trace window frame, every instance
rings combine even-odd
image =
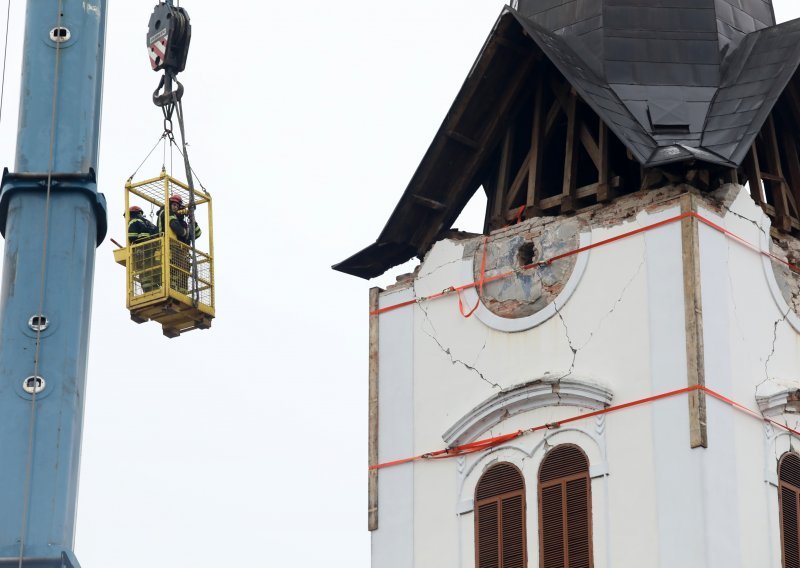
[[[585,451],[579,446],[575,444],[559,444],[548,451],[540,465],[537,477],[537,485],[539,544],[539,562],[540,568],[545,568],[545,549],[543,520],[545,517],[543,507],[543,491],[552,487],[561,486],[562,545],[564,552],[563,564],[564,568],[577,568],[570,565],[567,494],[567,483],[574,481],[584,479],[586,486],[586,513],[588,525],[587,532],[589,566],[581,568],[594,568],[592,488],[589,459]],[[542,482],[542,470],[553,452],[565,448],[573,448],[579,451],[584,461],[585,470],[581,472],[558,477]]]
[[[800,487],[785,480],[782,475],[783,466],[786,459],[792,457],[800,461],[800,454],[791,451],[783,454],[778,463],[777,473],[778,479],[778,487],[779,517],[781,552],[781,564],[782,568],[794,568],[800,565]],[[785,518],[784,513],[784,489],[787,489],[793,493],[795,501],[795,516],[798,550],[795,551],[798,561],[795,566],[787,565],[784,523]]]
[[[516,497],[521,497],[521,524],[520,533],[522,537],[521,547],[523,555],[521,567],[527,568],[528,564],[527,535],[527,510],[526,487],[525,479],[519,467],[512,463],[505,461],[501,461],[493,464],[484,471],[475,486],[474,503],[474,524],[475,560],[475,568],[481,568],[480,559],[481,550],[480,545],[480,508],[491,503],[496,503],[497,523],[498,568],[504,568],[503,545],[503,502]],[[514,469],[521,486],[517,489],[479,500],[478,495],[481,488],[481,484],[492,470],[501,466],[509,466]]]

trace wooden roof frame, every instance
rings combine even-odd
[[[701,163],[720,169],[736,170],[745,162],[751,179],[760,179],[749,165],[751,149],[778,100],[790,84],[800,63],[800,19],[746,35],[739,48],[725,60],[722,83],[710,106],[702,141],[682,141],[678,133],[670,140],[645,129],[606,82],[596,74],[564,37],[554,35],[508,6],[499,17],[454,102],[377,241],[332,268],[364,278],[372,278],[415,256],[420,257],[449,229],[485,179],[491,156],[506,144],[509,124],[522,103],[521,94],[540,89],[536,79],[555,70],[571,87],[559,94],[559,108],[537,109],[526,173],[507,171],[508,162],[502,166],[498,182],[502,192],[492,192],[486,229],[502,226],[513,215],[508,208],[523,191],[525,195],[524,217],[531,217],[557,205],[562,213],[577,210],[579,199],[592,195],[602,202],[611,199],[620,180],[612,176],[607,165],[608,140],[611,134],[626,147],[629,157],[646,169]],[[537,197],[541,145],[535,146],[543,128],[563,109],[569,123],[569,138],[565,155],[564,184],[561,196]],[[597,183],[587,189],[575,185],[575,150],[585,148],[597,169]],[[585,127],[574,119],[574,107],[579,100],[600,117],[599,136],[588,135]],[[760,60],[778,52],[790,55],[771,77],[760,79],[754,91],[754,76]],[[741,105],[749,105],[745,122],[733,122]],[[785,213],[790,208],[787,202],[780,227],[791,226]],[[796,100],[791,108],[800,117],[800,105]]]

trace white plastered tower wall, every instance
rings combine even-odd
[[[484,302],[469,319],[460,314],[456,294],[387,311],[370,319],[377,330],[374,409],[378,417],[371,434],[380,463],[559,421],[600,409],[686,388],[692,383],[692,350],[700,350],[702,385],[753,410],[762,411],[793,428],[798,425],[785,403],[800,386],[798,367],[800,320],[792,303],[794,275],[783,265],[738,241],[730,235],[786,258],[770,237],[769,221],[741,186],[728,185],[709,196],[681,186],[631,195],[570,217],[537,218],[482,237],[447,239],[434,244],[414,276],[379,294],[377,307],[386,308],[478,280],[484,256],[490,259],[486,277],[508,268],[521,244],[533,243],[535,261],[667,221],[662,225],[566,258],[536,282],[517,287],[497,281],[485,287]],[[473,497],[478,479],[490,464],[503,460],[520,467],[526,483],[528,567],[539,565],[537,474],[546,450],[564,442],[578,445],[590,460],[594,566],[601,567],[779,567],[781,563],[777,486],[777,459],[791,447],[790,435],[713,397],[695,391],[524,435],[486,452],[442,460],[425,460],[379,469],[373,502],[377,515],[372,537],[372,568],[470,567],[475,566]],[[699,285],[699,339],[687,333],[686,298]],[[685,257],[687,227],[695,232],[698,253]],[[462,292],[466,312],[478,301],[476,290]],[[693,447],[691,429],[702,430],[706,447]],[[704,399],[705,411],[690,411],[689,397]],[[535,307],[520,301],[520,294],[539,294]],[[692,209],[700,218],[674,219]],[[524,270],[505,280],[520,283]],[[699,278],[686,275],[694,261]]]

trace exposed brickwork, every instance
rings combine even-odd
[[[781,263],[771,262],[776,280],[785,300],[795,313],[800,315],[800,275]],[[772,237],[771,242],[771,252],[778,257],[796,266],[800,266],[800,240],[793,236],[781,233]]]
[[[520,318],[535,314],[553,301],[562,290],[572,273],[577,257],[570,257],[544,267],[522,271],[520,266],[573,250],[579,246],[580,234],[595,228],[612,227],[631,220],[641,211],[652,213],[676,204],[675,198],[686,192],[700,193],[696,189],[685,185],[672,185],[660,189],[642,191],[622,197],[609,204],[596,206],[574,215],[540,217],[494,231],[489,237],[487,249],[486,275],[491,276],[500,272],[517,271],[517,275],[485,285],[482,299],[487,308],[499,316],[510,318]],[[787,303],[800,316],[800,275],[779,262],[773,262],[772,266],[780,289]],[[445,238],[464,243],[464,259],[472,259],[475,282],[479,280],[484,236],[451,230]],[[773,231],[770,247],[774,255],[800,267],[800,239],[786,234]],[[729,184],[710,194],[702,194],[706,206],[724,216],[738,193],[741,186]],[[413,272],[398,276],[396,283],[388,287],[389,291],[406,288],[412,285],[419,272],[419,265]]]
[[[487,308],[497,315],[508,318],[526,317],[536,313],[552,302],[562,290],[572,273],[578,257],[572,256],[549,265],[522,271],[521,266],[576,249],[580,246],[580,234],[594,228],[616,226],[635,217],[642,210],[653,211],[675,203],[674,198],[687,191],[686,186],[671,186],[657,190],[643,191],[622,197],[609,204],[596,206],[574,215],[536,218],[493,232],[488,241],[486,256],[486,276],[516,270],[516,275],[486,285],[482,299]],[[465,247],[464,258],[473,258],[474,279],[479,280],[483,249],[483,236],[469,240]]]

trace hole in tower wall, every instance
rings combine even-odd
[[[524,243],[519,249],[517,255],[517,259],[519,267],[524,267],[529,265],[533,263],[536,258],[537,254],[536,248],[533,243]]]

